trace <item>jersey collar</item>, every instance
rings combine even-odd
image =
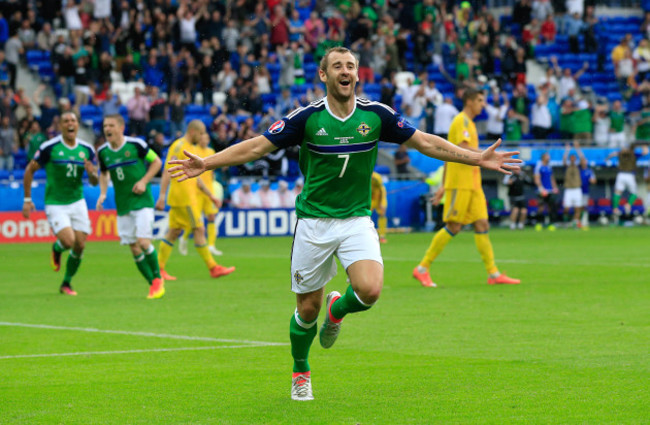
[[[62,135],[59,135],[62,145],[71,150],[77,148],[80,144],[78,139],[76,137],[75,140],[75,144],[72,146],[68,145]]]
[[[122,149],[126,142],[126,138],[123,138],[122,142],[117,148],[113,148],[110,142],[107,141],[106,143],[107,143],[109,149],[114,152],[117,152]]]
[[[356,99],[357,101],[356,95],[354,98],[355,100],[353,109],[349,115],[343,118],[341,118],[335,115],[330,109],[327,96],[325,96],[324,101],[325,107],[328,112],[333,118],[342,122],[344,122],[348,120],[355,113],[357,104]]]

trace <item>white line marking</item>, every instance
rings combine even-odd
[[[118,330],[104,330],[93,328],[71,327],[58,326],[38,324],[33,324],[6,322],[0,322],[0,326],[34,328],[43,329],[60,330],[96,333],[118,334],[125,335],[150,337],[168,339],[173,339],[197,341],[219,342],[241,344],[247,344],[265,346],[285,346],[289,343],[281,343],[260,341],[223,339],[207,337],[187,336],[183,335],[161,334],[146,332],[120,331]]]
[[[0,356],[0,360],[5,359],[35,358],[52,357],[84,356],[97,355],[128,354],[146,353],[155,352],[193,351],[242,348],[253,348],[263,346],[247,344],[245,345],[216,346],[198,347],[188,347],[166,348],[142,349],[127,350],[107,351],[75,352],[67,353],[34,354],[20,355],[14,355]]]

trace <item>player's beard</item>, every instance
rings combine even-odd
[[[342,93],[339,89],[339,82],[337,81],[332,88],[328,92],[334,99],[336,101],[340,103],[345,103],[349,101],[355,94],[356,82],[351,81],[350,84],[351,89],[349,95]]]

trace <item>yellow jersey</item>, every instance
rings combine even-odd
[[[464,189],[477,190],[482,189],[480,167],[467,165],[453,162],[447,162],[444,185],[445,189]],[[460,112],[453,120],[450,126],[448,136],[450,142],[456,145],[466,142],[470,148],[478,149],[478,136],[475,124],[464,112]]]
[[[213,193],[214,170],[207,170],[201,174],[199,178],[200,178],[208,189]],[[215,150],[210,147],[206,147],[196,146],[196,153],[199,157],[204,158],[209,156],[215,154]]]
[[[198,187],[196,179],[189,179],[179,183],[177,179],[171,179],[167,199],[167,204],[172,207],[181,207],[195,205],[197,201]],[[178,159],[183,160],[188,158],[183,151],[186,150],[191,153],[198,155],[197,150],[197,146],[193,145],[183,137],[181,137],[172,143],[168,152],[165,168],[166,173],[167,169],[173,166],[168,163],[172,159]]]
[[[381,175],[374,171],[371,176],[371,198],[374,200],[378,200],[386,197],[386,190]]]

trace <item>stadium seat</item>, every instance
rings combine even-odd
[[[376,165],[374,169],[374,171],[380,174],[385,175],[389,175],[391,171],[389,166],[385,165]]]

